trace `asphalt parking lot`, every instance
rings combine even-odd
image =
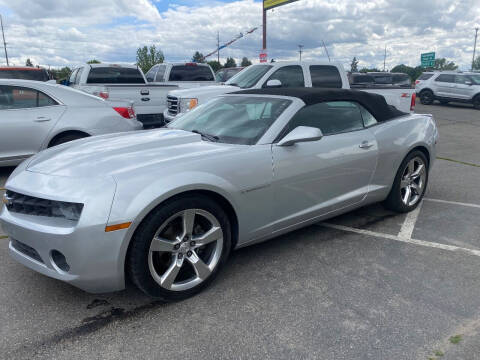
[[[164,305],[151,300],[132,288],[113,294],[92,295],[34,272],[13,261],[8,254],[8,238],[0,239],[0,358],[11,359],[87,359],[367,359],[480,359],[480,123],[480,112],[463,105],[433,106],[417,106],[417,113],[434,113],[440,132],[438,159],[431,173],[426,197],[418,210],[406,215],[397,215],[384,210],[381,205],[371,206],[234,253],[227,266],[212,286],[198,296],[179,303]],[[1,186],[12,169],[0,169]]]

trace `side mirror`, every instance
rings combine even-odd
[[[280,80],[276,79],[271,79],[273,80],[268,80],[265,87],[268,88],[277,88],[282,87],[282,84]]]
[[[281,140],[276,144],[279,146],[291,146],[297,143],[302,142],[307,142],[320,140],[323,136],[322,132],[319,128],[303,126],[298,126],[289,133]]]
[[[465,85],[472,86],[472,82],[467,80],[466,82],[465,80]]]

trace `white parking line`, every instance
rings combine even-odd
[[[480,205],[477,204],[460,202],[450,201],[445,200],[428,198],[424,198],[423,200],[428,201],[442,203],[448,204],[465,206],[469,207],[480,208]]]
[[[406,239],[411,239],[414,229],[417,220],[421,209],[422,205],[423,202],[420,202],[415,210],[409,212],[405,218],[404,222],[401,227],[398,237]]]
[[[409,239],[394,235],[376,232],[368,230],[363,229],[359,229],[350,227],[328,223],[320,223],[317,225],[338,230],[365,235],[391,240],[422,246],[427,247],[436,248],[449,251],[460,252],[464,252],[468,254],[480,257],[480,250],[469,249],[456,246],[437,243],[422,240],[414,239]]]

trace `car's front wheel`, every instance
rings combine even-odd
[[[127,270],[133,283],[146,294],[164,301],[175,301],[189,297],[197,293],[207,286],[214,278],[230,253],[231,243],[231,232],[228,217],[220,206],[208,197],[200,195],[182,197],[168,201],[160,206],[147,216],[135,233],[129,251],[127,261]]]
[[[428,178],[428,162],[424,153],[420,151],[413,151],[404,159],[398,171],[389,195],[385,202],[385,206],[391,210],[402,213],[411,211],[415,209],[423,198],[427,186]]]

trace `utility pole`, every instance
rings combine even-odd
[[[3,24],[3,20],[1,14],[0,16],[0,23],[2,31],[3,43],[4,47],[5,55],[7,66],[9,66],[8,56],[7,51],[5,39]]]
[[[267,27],[266,29],[267,23],[267,11],[264,7],[263,9],[263,51],[265,54],[267,47],[267,38],[266,40],[267,34]]]
[[[386,50],[386,46],[385,44],[384,59],[383,72],[387,71],[386,70],[386,56],[387,54]]]
[[[299,59],[301,63],[302,59],[302,56],[303,50],[302,50],[304,46],[305,45],[300,45],[300,44],[298,45],[299,51]]]
[[[324,48],[329,61],[330,63],[330,58],[327,47],[326,46],[323,40],[322,39],[323,46]]]
[[[220,44],[219,35],[219,31],[217,31],[217,60],[219,64],[220,62],[220,48],[219,50]]]
[[[471,70],[473,71],[475,59],[476,47],[478,32],[479,28],[477,28],[479,27],[475,28],[475,37],[473,53],[472,61],[472,65]]]

